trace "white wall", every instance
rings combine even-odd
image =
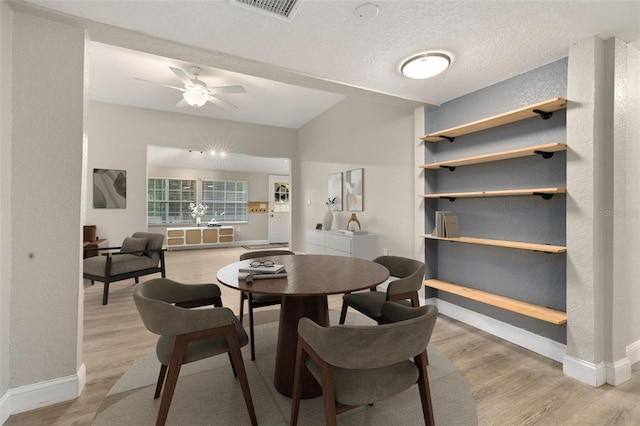
[[[640,303],[640,265],[636,257],[640,250],[640,173],[637,162],[640,157],[640,121],[638,117],[640,110],[640,51],[618,39],[608,40],[613,56],[613,85],[614,100],[613,123],[613,180],[615,184],[612,203],[608,216],[613,222],[612,242],[613,250],[613,275],[614,291],[612,299],[612,317],[610,349],[607,359],[613,362],[627,358],[631,364],[640,361],[640,313],[637,308]],[[621,328],[616,324],[626,324]]]
[[[640,247],[640,229],[637,224],[640,206],[637,196],[640,176],[636,169],[638,130],[637,116],[639,100],[638,51],[619,40],[603,40],[591,38],[570,47],[568,84],[567,139],[569,149],[567,155],[567,355],[562,366],[566,374],[596,386],[606,383],[618,385],[631,377],[631,364],[640,360],[640,328],[636,311],[640,301],[640,293],[637,288],[639,267],[635,257]]]
[[[81,357],[82,339],[82,317],[81,256],[81,231],[79,226],[82,208],[82,167],[85,100],[84,81],[85,34],[83,30],[21,13],[13,13],[11,60],[13,71],[11,78],[11,176],[7,184],[4,167],[9,163],[2,157],[3,198],[6,184],[10,185],[10,217],[2,217],[3,231],[10,227],[10,284],[3,281],[3,297],[9,284],[9,384],[12,394],[10,406],[12,413],[76,397],[84,384],[84,368]],[[3,152],[7,145],[3,140]]]
[[[364,229],[378,235],[378,255],[383,254],[383,248],[391,255],[414,257],[414,246],[418,235],[414,227],[414,145],[414,109],[348,98],[301,128],[299,133],[300,183],[297,187],[304,191],[296,193],[296,186],[292,189],[296,197],[296,209],[302,212],[302,222],[293,226],[302,229],[314,229],[316,224],[321,222],[326,208],[328,174],[359,168],[364,168],[364,211],[356,213]],[[351,213],[344,211],[334,213],[333,229],[345,229]],[[304,233],[297,240],[299,246],[304,251]]]
[[[10,203],[11,193],[10,169],[11,163],[11,131],[10,127],[11,123],[11,33],[12,29],[11,12],[5,2],[0,2],[0,424],[9,416],[8,410],[3,410],[5,397],[5,393],[9,387],[9,353],[10,331],[9,323],[11,264],[11,241],[10,237],[11,229],[10,225],[11,217]]]
[[[147,174],[147,145],[167,146],[200,150],[215,145],[223,145],[227,151],[258,156],[288,157],[295,161],[297,154],[297,130],[242,123],[225,120],[212,119],[97,102],[91,102],[89,113],[89,137],[87,178],[90,183],[94,167],[127,170],[127,209],[93,209],[93,191],[88,191],[87,197],[86,224],[96,225],[99,236],[117,244],[123,241],[124,237],[142,229],[147,229],[147,206],[146,202]]]

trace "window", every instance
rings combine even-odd
[[[238,181],[228,181],[202,180],[201,202],[208,207],[203,219],[207,221],[214,219],[221,222],[248,222],[248,194],[249,186],[248,182]]]
[[[189,204],[195,201],[195,190],[196,180],[191,180],[156,178],[148,178],[148,223],[175,223],[192,221]]]

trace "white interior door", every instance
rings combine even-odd
[[[290,236],[290,203],[291,185],[289,176],[269,176],[270,196],[269,211],[269,243],[288,243]]]

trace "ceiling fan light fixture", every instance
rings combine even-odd
[[[439,52],[426,52],[411,57],[403,62],[400,68],[401,73],[407,77],[414,79],[424,79],[433,77],[445,71],[451,65],[451,57],[445,53]]]
[[[195,89],[197,90],[188,90],[183,93],[183,97],[190,106],[197,108],[203,106],[207,102],[208,98],[208,94],[202,92],[202,91]]]

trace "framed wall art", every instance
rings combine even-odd
[[[350,170],[345,173],[345,192],[346,211],[363,211],[363,168]]]
[[[94,208],[113,208],[122,209],[126,208],[126,170],[102,169],[93,169],[93,204]]]
[[[342,198],[342,178],[343,174],[341,172],[339,173],[330,174],[328,178],[328,201],[336,199],[333,203],[328,203],[330,210],[335,211],[342,211],[343,207]]]

